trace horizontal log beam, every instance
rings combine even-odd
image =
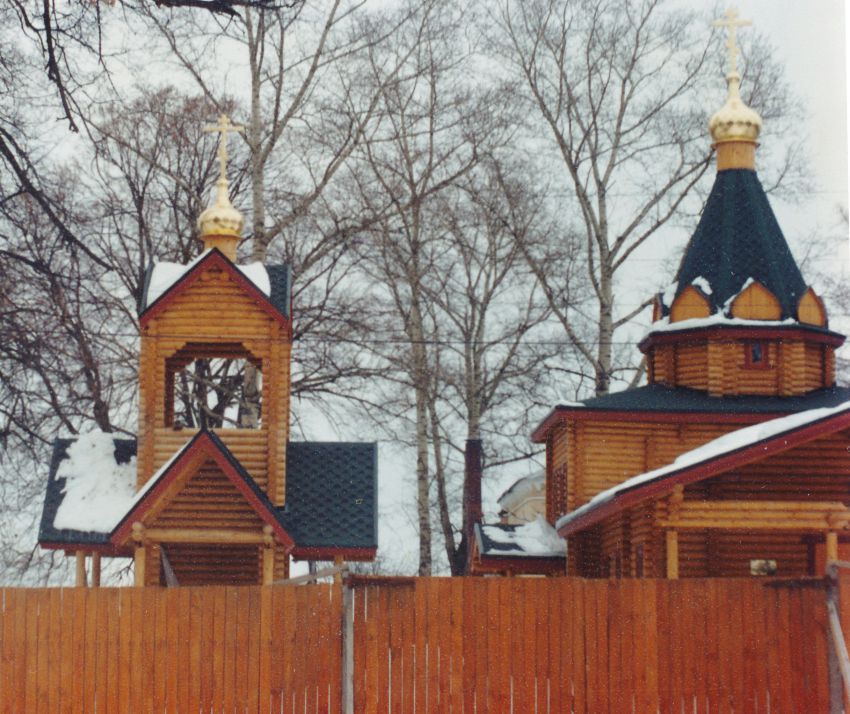
[[[149,528],[145,530],[145,538],[153,542],[170,543],[197,543],[201,544],[212,543],[261,544],[265,541],[262,530],[252,531],[232,529],[182,528]]]
[[[772,530],[806,530],[819,531],[846,528],[850,525],[850,509],[840,502],[753,501],[686,501],[679,504],[673,517],[659,519],[659,525],[668,528],[686,528],[697,529],[716,528]]]

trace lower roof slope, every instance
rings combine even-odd
[[[325,552],[336,549],[348,551],[373,551],[377,546],[377,449],[374,443],[289,442],[287,449],[286,507],[273,509],[277,520],[295,542],[296,552],[315,550]],[[60,465],[69,458],[68,453],[76,439],[57,439],[54,443],[39,534],[39,543],[55,547],[82,545],[107,545],[115,528],[105,528],[101,525],[86,526],[103,522],[96,513],[86,514],[83,510],[75,515],[75,528],[58,527],[56,521],[57,514],[66,496],[70,474],[60,477]],[[128,464],[136,454],[136,440],[112,438],[112,457],[116,464]],[[233,455],[223,447],[228,458],[241,468]],[[112,484],[104,483],[102,488],[109,489]],[[109,479],[108,471],[103,478]]]

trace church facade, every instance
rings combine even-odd
[[[639,346],[646,359],[648,385],[554,408],[531,437],[546,448],[547,518],[568,542],[566,573],[585,577],[712,577],[757,575],[798,576],[822,574],[825,560],[838,558],[850,521],[850,390],[836,385],[835,352],[845,337],[829,329],[827,310],[813,286],[807,284],[790,251],[755,171],[755,156],[762,118],[740,99],[733,32],[729,45],[731,58],[727,102],[711,119],[709,127],[716,153],[717,174],[702,216],[682,259],[674,287],[657,297],[651,328]]]

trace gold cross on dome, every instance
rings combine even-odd
[[[220,133],[218,152],[218,156],[220,164],[220,179],[226,181],[226,168],[228,156],[226,146],[227,145],[227,132],[244,133],[244,126],[232,124],[229,117],[225,114],[222,114],[219,119],[218,124],[204,126],[203,131],[209,133]]]
[[[739,51],[737,44],[737,28],[752,25],[752,21],[740,19],[737,10],[731,8],[724,13],[724,19],[718,20],[711,23],[716,27],[723,27],[727,28],[728,33],[726,45],[728,51],[729,65],[729,73],[737,73],[737,58]]]

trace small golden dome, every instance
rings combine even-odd
[[[228,181],[222,176],[217,183],[217,193],[215,202],[201,213],[197,221],[200,237],[215,235],[240,237],[244,223],[244,216],[230,203],[228,188]]]
[[[726,103],[712,116],[709,122],[709,130],[713,139],[716,144],[733,141],[747,141],[755,143],[759,136],[762,125],[762,120],[759,114],[743,102],[740,96],[740,76],[735,70],[727,75],[728,94]]]

